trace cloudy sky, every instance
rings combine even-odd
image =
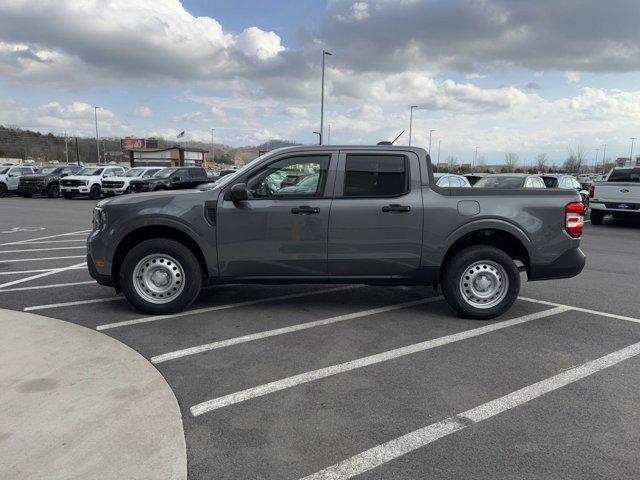
[[[409,104],[422,107],[414,113],[414,144],[427,146],[429,129],[433,129],[433,157],[441,140],[441,155],[469,159],[476,145],[488,163],[500,162],[505,151],[516,151],[523,162],[544,151],[557,163],[566,157],[568,148],[582,146],[592,160],[606,142],[608,157],[628,155],[631,136],[640,136],[640,2],[636,0],[347,0],[125,0],[3,0],[0,4],[0,123],[48,132],[93,135],[93,105],[98,105],[101,135],[172,136],[185,129],[189,138],[209,142],[211,128],[215,128],[215,141],[237,146],[281,138],[312,144],[319,123],[321,49],[328,50],[325,122],[331,125],[331,143],[369,143],[390,138],[409,126]],[[407,132],[399,142],[407,143]]]

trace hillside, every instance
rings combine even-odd
[[[38,161],[49,161],[53,160],[66,161],[64,137],[11,127],[0,126],[0,158],[32,158]],[[243,163],[256,157],[260,151],[266,151],[281,147],[294,145],[294,143],[284,140],[272,140],[255,146],[231,147],[227,145],[214,143],[215,161],[221,163]],[[78,152],[81,163],[92,163],[96,161],[96,145],[95,138],[88,138],[78,137]],[[116,159],[121,151],[119,138],[100,138],[100,146],[102,158],[106,150],[107,159]],[[75,138],[68,138],[68,149],[69,161],[73,162],[77,161]],[[180,142],[183,146],[200,148],[210,150],[211,144],[199,142]],[[159,147],[167,147],[175,145],[176,141],[170,141],[160,138],[158,141]]]

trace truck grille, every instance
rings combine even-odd
[[[102,187],[105,188],[121,188],[125,185],[123,181],[103,181],[102,183]]]
[[[68,179],[64,179],[62,180],[61,181],[61,185],[64,186],[79,186],[84,185],[84,182],[80,180]]]
[[[44,186],[46,182],[45,179],[35,178],[26,178],[22,177],[19,181],[19,186],[30,187],[37,187]]]

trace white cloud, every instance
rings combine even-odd
[[[172,119],[173,122],[177,122],[198,123],[202,124],[206,123],[211,124],[218,124],[222,123],[226,124],[228,120],[226,112],[222,109],[213,105],[208,111],[201,111],[191,112],[175,116]]]
[[[575,72],[565,72],[565,76],[567,83],[574,84],[579,84],[581,81],[581,76],[579,73]]]
[[[272,58],[286,49],[281,44],[281,40],[279,36],[273,32],[264,31],[256,27],[251,27],[244,30],[235,40],[235,44],[245,55],[254,57],[262,60],[266,60]]]
[[[139,106],[134,109],[130,114],[131,116],[139,118],[150,118],[153,116],[153,112],[151,108],[147,106]]]
[[[365,2],[356,2],[351,5],[348,14],[337,14],[336,19],[342,22],[357,21],[365,20],[370,16],[369,9],[369,4]]]
[[[303,118],[308,118],[309,114],[308,110],[304,107],[290,106],[285,109],[285,113],[291,117],[294,118],[298,119]]]

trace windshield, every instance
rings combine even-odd
[[[42,168],[38,173],[43,175],[54,174],[61,173],[59,172],[63,169],[60,167],[44,167],[46,168]]]
[[[545,184],[546,188],[556,188],[558,187],[559,179],[556,177],[542,177],[543,180]]]
[[[640,168],[635,168],[631,169],[614,169],[607,180],[609,182],[640,182]]]
[[[243,175],[254,163],[264,158],[268,153],[258,157],[245,165],[233,173],[226,175],[216,182],[216,186],[221,188],[229,184],[235,180]]]
[[[485,177],[479,180],[475,183],[474,188],[488,188],[507,189],[522,188],[524,183],[525,177],[497,176],[488,176],[490,177]]]
[[[10,167],[4,167],[6,168],[1,168],[0,171],[0,175],[5,174],[9,171]]]
[[[84,168],[77,173],[76,175],[81,176],[91,176],[100,175],[104,169],[103,168],[87,167],[88,168]]]
[[[152,176],[155,178],[167,178],[173,173],[179,169],[174,167],[169,167],[161,170],[157,172]]]
[[[145,170],[144,168],[135,168],[131,169],[125,173],[124,177],[138,177],[142,175]]]

